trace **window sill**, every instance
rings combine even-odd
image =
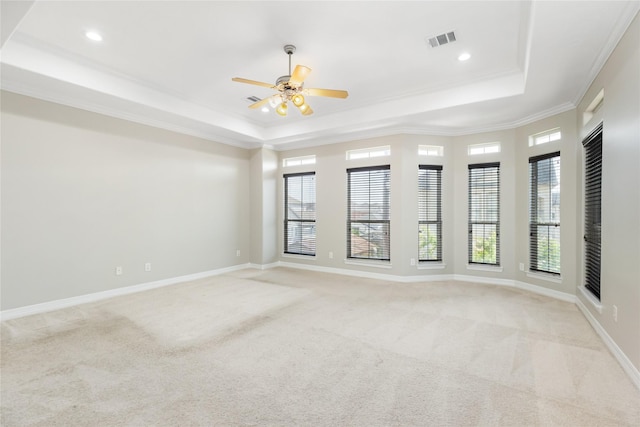
[[[580,285],[579,289],[582,294],[591,304],[599,314],[602,314],[602,311],[603,307],[601,301],[600,301],[585,287]]]
[[[503,267],[501,266],[484,265],[478,264],[467,264],[467,270],[485,271],[494,272],[503,272]]]
[[[283,253],[281,256],[284,258],[288,258],[304,260],[316,260],[316,255],[307,255],[297,254]]]
[[[562,283],[562,279],[561,276],[549,273],[539,272],[535,272],[530,270],[526,272],[526,276],[532,278],[551,282],[555,283],[560,284]]]
[[[371,267],[382,268],[386,268],[390,269],[392,266],[390,261],[376,260],[367,260],[349,259],[345,259],[343,264],[351,265],[355,265]]]
[[[432,262],[424,261],[419,263],[416,269],[421,270],[440,269],[444,269],[446,268],[446,264],[442,262]]]

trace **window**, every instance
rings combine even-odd
[[[423,156],[442,157],[443,155],[444,147],[440,146],[424,145],[419,145],[418,150],[418,155]]]
[[[316,164],[316,155],[310,155],[308,156],[304,156],[287,158],[283,159],[283,167],[288,167]]]
[[[529,232],[530,236],[530,270],[549,273],[560,274],[560,152],[529,158],[530,174]]]
[[[442,166],[426,165],[420,165],[418,177],[419,227],[419,261],[442,261],[442,230],[441,197]]]
[[[585,287],[600,300],[601,252],[601,192],[602,170],[602,123],[583,141],[585,153],[585,183],[584,210],[585,232],[584,236],[585,246]]]
[[[554,129],[543,132],[533,135],[529,136],[529,146],[539,145],[554,141],[561,140],[561,132],[559,128]]]
[[[381,157],[390,155],[390,146],[382,146],[376,147],[362,149],[350,150],[346,151],[346,160],[352,160],[370,158]]]
[[[284,175],[284,198],[285,202],[284,217],[284,252],[289,254],[310,255],[315,255],[316,249],[316,195],[315,172],[308,172],[306,173],[288,174]]]
[[[476,144],[468,146],[468,155],[478,155],[483,154],[498,153],[502,150],[499,142],[492,142],[490,143]]]
[[[347,169],[348,187],[347,249],[347,258],[366,259],[390,260],[390,165],[382,166]]]
[[[499,178],[500,163],[487,163],[469,165],[468,201],[469,205],[468,209],[469,219],[468,259],[470,264],[477,264],[500,265],[500,259],[499,242],[500,238],[499,209]]]

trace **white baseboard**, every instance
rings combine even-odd
[[[63,299],[46,302],[12,309],[0,311],[0,321],[3,321],[52,311],[82,304],[94,302],[111,298],[158,288],[171,285],[199,279],[222,274],[250,267],[248,263],[234,266],[192,274],[129,286]]]
[[[327,267],[305,264],[293,263],[278,261],[275,266],[286,267],[305,270],[344,275],[396,282],[409,283],[431,281],[436,281],[453,280],[453,275],[431,275],[409,276],[401,276],[388,274],[338,268],[331,267]]]
[[[473,276],[463,275],[454,275],[454,280],[497,285],[502,286],[506,286],[524,290],[537,294],[549,297],[571,303],[576,303],[576,296],[574,295],[547,288],[515,280]]]
[[[576,298],[576,305],[600,337],[611,352],[637,388],[640,389],[640,371],[633,364],[610,336],[580,299]]]

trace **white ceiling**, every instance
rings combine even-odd
[[[401,133],[458,135],[512,127],[574,108],[640,7],[640,1],[440,1],[338,1],[199,1],[118,1],[14,2],[2,0],[2,89],[243,147],[271,146],[280,149],[317,145],[358,138]],[[286,118],[248,108],[247,96],[263,98],[275,93],[272,89],[233,82],[232,76],[273,83],[277,77],[288,73],[288,58],[282,49],[286,43],[298,46],[291,62],[313,68],[304,86],[348,90],[347,100],[315,97],[307,99],[316,114],[307,117],[291,110]],[[426,38],[454,30],[458,41],[435,48],[429,47]],[[89,29],[99,31],[104,39],[98,44],[83,35]],[[463,51],[473,55],[465,63],[456,59]]]

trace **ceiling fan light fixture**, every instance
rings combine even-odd
[[[277,114],[278,114],[283,117],[287,115],[288,106],[287,105],[285,102],[282,102],[276,109]]]
[[[303,95],[298,93],[299,94],[295,94],[291,99],[293,103],[296,107],[300,107],[304,105],[305,103],[305,99]]]
[[[305,116],[310,115],[314,112],[313,111],[309,105],[305,103],[299,107],[300,112]]]

